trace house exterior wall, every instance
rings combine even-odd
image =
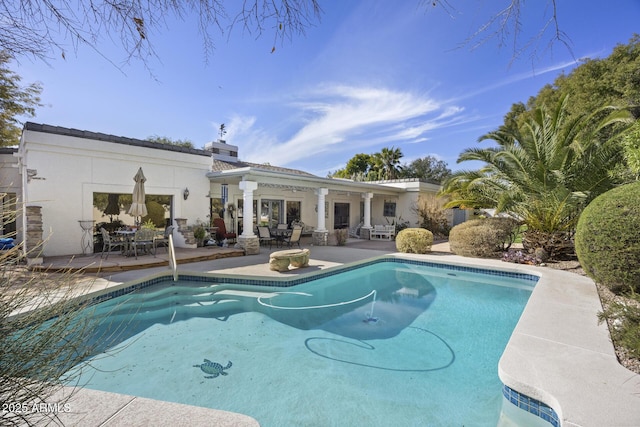
[[[4,194],[5,193],[14,194],[18,197],[16,209],[18,210],[16,220],[16,230],[21,230],[23,227],[23,219],[21,214],[20,216],[21,204],[21,190],[22,186],[18,166],[18,160],[14,153],[15,150],[3,148],[5,149],[0,149],[0,192]],[[22,242],[22,237],[20,234],[14,237],[17,243]],[[4,230],[0,230],[0,235],[4,235]]]
[[[145,189],[147,195],[167,195],[173,197],[173,218],[195,218],[202,212],[208,212],[208,200],[204,196],[209,192],[209,182],[204,176],[210,168],[211,160],[208,156],[192,154],[35,131],[24,130],[21,144],[22,174],[27,169],[37,170],[38,179],[27,183],[23,193],[28,205],[37,205],[42,207],[44,237],[46,241],[43,256],[71,255],[81,253],[82,230],[78,220],[94,220],[93,193],[111,193],[128,194],[133,191],[134,183],[133,177],[141,166],[146,178]],[[189,188],[191,196],[185,201],[182,195],[185,188]]]
[[[0,152],[0,188],[2,192],[20,193],[21,183],[18,167],[18,160],[13,154],[13,150],[9,150],[6,152]]]

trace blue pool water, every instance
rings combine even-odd
[[[182,281],[168,282],[98,304],[92,308],[92,315],[106,316],[95,337],[107,354],[99,354],[83,367],[80,383],[90,388],[243,413],[256,418],[262,426],[354,426],[397,426],[450,425],[497,426],[502,402],[501,383],[496,372],[499,359],[536,282],[529,279],[506,277],[397,262],[380,262],[290,287],[282,288]],[[111,337],[110,331],[121,331]]]

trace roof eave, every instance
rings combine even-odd
[[[316,184],[308,187],[319,188],[325,187],[332,188],[342,188],[357,189],[363,192],[388,192],[389,194],[405,192],[405,189],[386,186],[372,183],[347,180],[339,180],[314,176],[309,176],[294,174],[283,172],[274,172],[257,169],[251,167],[209,172],[205,175],[212,181],[216,181],[220,179],[231,179],[236,178],[240,180],[259,180],[261,178],[267,178],[287,180],[302,181],[308,184]]]

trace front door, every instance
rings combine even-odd
[[[349,211],[350,203],[334,203],[334,229],[342,229],[349,228]]]

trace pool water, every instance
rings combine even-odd
[[[263,426],[351,426],[355,425],[384,426],[460,425],[497,426],[502,404],[501,383],[497,374],[498,361],[533,289],[534,281],[395,262],[381,262],[286,288],[215,284],[188,281],[170,282],[96,305],[92,315],[108,314],[95,336],[104,337],[114,328],[126,329],[115,340],[99,338],[106,354],[99,354],[83,366],[79,383],[88,388],[237,412],[252,416]]]

